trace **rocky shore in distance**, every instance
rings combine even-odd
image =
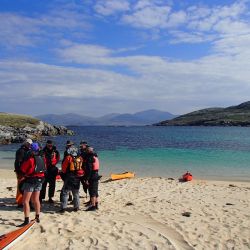
[[[250,101],[239,104],[239,105],[235,106],[231,106],[226,108],[210,108],[199,110],[179,116],[171,120],[161,121],[153,126],[224,126],[222,127],[231,126],[235,126],[250,127]]]
[[[69,135],[74,135],[74,131],[70,130],[63,126],[59,126],[51,125],[40,120],[36,126],[32,126],[26,125],[28,126],[22,127],[6,126],[0,125],[0,144],[2,144],[21,143],[25,141],[25,139],[30,138],[33,140],[41,140],[44,136],[48,136]]]

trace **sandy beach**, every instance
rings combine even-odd
[[[250,182],[235,182],[195,180],[187,183],[181,183],[177,180],[170,180],[166,178],[138,178],[109,182],[104,181],[108,178],[103,178],[100,184],[100,209],[96,212],[86,212],[84,204],[86,200],[85,194],[81,188],[81,210],[77,212],[72,212],[72,205],[68,204],[68,211],[63,215],[56,213],[60,206],[59,197],[62,181],[57,182],[55,204],[43,203],[40,224],[36,224],[28,234],[13,247],[13,249],[242,249],[250,249]],[[0,170],[1,177],[0,186],[0,231],[1,235],[5,233],[16,229],[16,225],[20,224],[23,220],[23,213],[21,209],[17,209],[15,203],[16,180],[13,171]],[[189,212],[191,217],[183,216],[184,212]],[[31,217],[35,216],[33,211]]]

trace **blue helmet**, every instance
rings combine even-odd
[[[38,152],[39,150],[39,144],[35,142],[34,141],[31,145],[31,150],[35,152]]]

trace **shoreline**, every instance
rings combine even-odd
[[[196,178],[194,173],[194,180],[197,181],[210,181],[225,182],[250,183],[250,177],[246,179],[247,178],[243,179],[231,177],[226,177],[216,176],[213,178],[207,178],[205,179],[198,176]],[[13,170],[6,168],[0,166],[0,175],[1,177],[4,176],[7,178],[16,178],[13,166]],[[167,180],[170,179],[178,180],[181,175],[179,177],[175,177],[169,176],[170,177],[164,176],[147,176],[135,174],[135,178],[162,178]],[[99,173],[106,179],[110,178],[110,175],[108,174],[104,174],[101,172]]]

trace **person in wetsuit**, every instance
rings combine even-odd
[[[40,152],[38,143],[32,143],[31,148],[28,159],[23,161],[20,167],[20,171],[24,177],[24,183],[22,188],[23,192],[23,202],[24,218],[25,216],[24,222],[17,227],[21,227],[28,224],[30,222],[29,218],[30,210],[30,199],[34,205],[36,214],[35,217],[36,222],[40,223],[39,213],[40,215],[40,202],[39,198],[41,189],[42,189],[42,185],[44,178],[44,174],[46,170],[45,159],[43,156],[42,150]]]
[[[60,159],[60,155],[55,145],[54,145],[52,140],[47,140],[46,146],[43,149],[47,170],[46,174],[45,175],[45,180],[43,184],[42,189],[40,193],[40,201],[42,201],[46,196],[46,192],[47,184],[49,184],[48,194],[49,198],[49,203],[54,203],[53,199],[52,199],[54,196],[56,184],[56,177],[58,173],[58,169],[56,166]]]
[[[78,152],[77,148],[73,147],[70,147],[67,151],[67,155],[64,160],[62,164],[62,171],[64,175],[64,183],[63,187],[61,191],[61,209],[57,212],[64,213],[67,206],[69,192],[72,192],[73,196],[73,199],[74,211],[78,211],[79,209],[80,203],[79,199],[80,179],[82,178],[83,174],[82,163],[82,159]]]
[[[14,166],[17,179],[17,187],[16,198],[16,202],[18,206],[18,208],[22,208],[23,206],[23,197],[22,192],[20,189],[21,184],[22,186],[22,182],[24,179],[20,169],[22,163],[28,158],[30,149],[31,149],[32,140],[30,139],[26,139],[19,149],[16,151],[15,160]]]
[[[86,151],[87,151],[86,157],[86,161],[85,176],[86,183],[88,186],[90,197],[90,201],[91,203],[89,207],[86,211],[96,211],[94,210],[98,209],[98,186],[100,177],[98,171],[99,173],[99,168],[100,166],[98,156],[97,154],[92,147],[87,147]]]

